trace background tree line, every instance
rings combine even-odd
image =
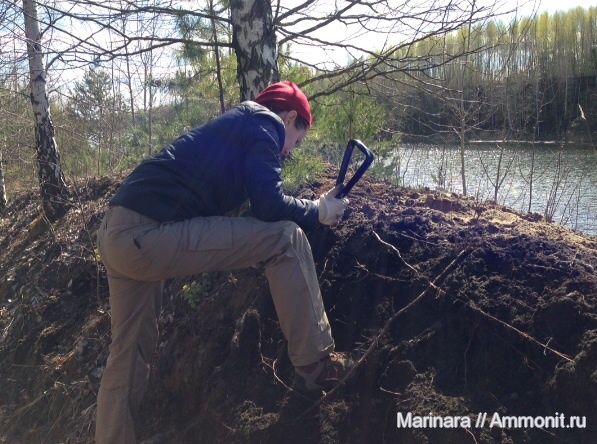
[[[509,22],[494,21],[463,28],[456,32],[427,39],[401,51],[411,56],[398,74],[384,77],[379,87],[385,108],[393,107],[392,120],[387,122],[388,127],[407,136],[427,136],[439,140],[460,138],[460,132],[464,126],[469,137],[517,140],[563,140],[569,137],[589,142],[590,134],[586,128],[595,128],[597,119],[597,7],[579,8],[551,15],[544,13],[536,17],[515,19]],[[454,58],[452,54],[467,52],[465,58]]]
[[[493,2],[472,2],[466,9],[453,0],[436,1],[431,8],[424,0],[347,2],[331,7],[320,1],[274,2],[263,0],[238,2],[207,0],[192,5],[172,0],[44,1],[9,1],[0,6],[2,24],[0,63],[0,179],[6,178],[8,190],[32,186],[37,179],[44,186],[40,171],[39,125],[31,125],[31,108],[41,102],[31,96],[34,79],[44,86],[54,131],[51,137],[60,153],[54,178],[64,174],[66,181],[125,170],[164,146],[182,132],[208,120],[239,101],[249,99],[270,82],[285,78],[299,83],[312,100],[316,124],[310,136],[312,147],[325,145],[339,152],[348,139],[356,136],[366,141],[437,135],[459,134],[460,140],[487,131],[539,137],[552,136],[541,127],[556,128],[555,137],[566,133],[578,112],[576,98],[591,120],[595,115],[593,102],[583,88],[594,88],[595,58],[595,7],[552,16],[501,21],[513,11],[495,9]],[[297,43],[336,51],[338,55],[324,63],[297,54]],[[352,40],[326,31],[337,22],[352,29]],[[379,34],[380,47],[371,48],[357,37],[366,32]],[[33,36],[21,33],[26,21],[33,18],[40,30]],[[43,61],[43,75],[33,75],[31,61],[36,53]],[[304,148],[304,159],[315,150]],[[24,6],[35,7],[35,16]],[[559,62],[565,57],[570,67]],[[552,113],[559,123],[552,125]]]

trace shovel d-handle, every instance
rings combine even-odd
[[[365,156],[365,158],[355,173],[335,197],[340,199],[346,196],[372,163],[374,159],[374,155],[360,140],[352,139],[348,143],[343,159],[338,177],[336,181],[336,185],[344,184],[345,176],[353,154],[354,148],[357,147]]]

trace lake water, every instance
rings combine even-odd
[[[564,146],[560,144],[517,144],[477,143],[466,146],[465,163],[467,195],[473,196],[482,201],[492,200],[520,211],[528,212],[530,200],[530,211],[549,216],[553,221],[588,234],[597,235],[597,148],[568,144]],[[461,194],[462,188],[460,150],[459,146],[448,146],[417,144],[403,144],[394,151],[394,158],[384,160],[394,165],[394,175],[402,185],[415,188],[422,187],[444,190]],[[497,182],[498,186],[497,199],[495,191]]]

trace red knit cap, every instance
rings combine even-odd
[[[307,98],[304,93],[300,90],[296,84],[288,81],[284,81],[272,84],[267,87],[256,97],[254,101],[262,105],[267,104],[274,106],[282,110],[287,111],[295,110],[299,116],[303,117],[308,122],[309,128],[312,124],[312,118],[310,106]]]

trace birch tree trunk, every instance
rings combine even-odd
[[[67,191],[56,142],[54,127],[51,119],[48,99],[46,91],[46,74],[43,64],[41,48],[41,37],[35,0],[23,0],[23,8],[30,75],[31,101],[34,116],[37,158],[41,197],[43,211],[50,220],[57,218],[65,211]]]
[[[2,153],[2,149],[0,149],[0,215],[6,210],[7,202],[7,198],[4,174],[3,163]]]
[[[237,75],[240,87],[241,101],[254,99],[260,91],[268,85],[280,80],[278,65],[278,51],[272,15],[271,0],[232,0],[230,4],[233,29],[233,44],[236,53],[238,70]]]

